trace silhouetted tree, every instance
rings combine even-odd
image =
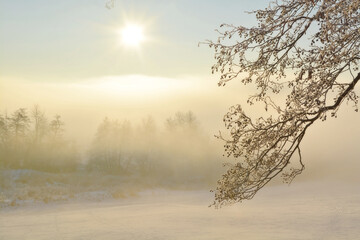
[[[219,85],[224,86],[229,80],[238,79],[244,84],[254,84],[259,91],[248,98],[248,103],[262,102],[267,110],[271,111],[271,116],[254,119],[244,112],[240,105],[234,105],[224,117],[225,126],[230,130],[230,137],[217,136],[225,141],[225,150],[227,155],[237,158],[239,162],[231,166],[219,181],[215,194],[215,205],[220,206],[227,203],[231,203],[253,198],[256,193],[281,172],[285,182],[291,182],[293,178],[304,170],[300,149],[300,144],[308,128],[317,120],[326,120],[327,115],[334,117],[344,100],[353,103],[357,112],[358,97],[353,90],[360,78],[359,68],[360,52],[360,0],[284,0],[272,2],[266,9],[254,11],[259,26],[249,28],[227,24],[220,25],[225,31],[219,31],[219,40],[206,42],[215,52],[216,63],[212,66],[212,71],[221,73]],[[275,103],[273,96],[280,93],[288,95],[283,103]],[[297,152],[299,160],[299,167],[289,167],[293,156]]]
[[[154,119],[150,116],[149,116],[146,118],[142,119],[142,122],[140,126],[140,131],[144,134],[148,136],[154,135],[157,129],[157,127]]]
[[[107,118],[105,118],[98,128],[91,148],[89,152],[90,153],[90,157],[88,165],[89,168],[94,170],[95,169],[104,171],[112,173],[123,174],[128,172],[129,162],[131,160],[128,154],[128,146],[131,141],[132,131],[131,123],[128,121],[118,122],[120,121],[111,121]]]
[[[6,113],[5,115],[0,115],[0,167],[1,167],[7,164],[7,158],[10,141],[10,137],[9,120],[9,119]]]
[[[16,143],[18,141],[20,137],[25,137],[26,133],[29,128],[30,124],[30,119],[25,108],[20,108],[13,113],[9,120],[9,126],[15,138]]]
[[[198,127],[198,123],[196,119],[196,116],[190,111],[186,112],[177,112],[174,117],[170,117],[166,119],[165,125],[167,129],[171,131],[175,130],[188,131],[196,131]]]
[[[64,127],[64,123],[61,119],[61,116],[56,114],[53,120],[52,119],[49,126],[50,130],[50,133],[53,139],[56,139],[61,136],[64,131],[63,125]]]
[[[6,143],[8,141],[10,132],[9,131],[9,119],[7,115],[4,115],[4,116],[0,114],[0,140],[2,145]]]
[[[39,106],[35,104],[32,110],[31,115],[34,127],[34,141],[36,144],[42,140],[43,138],[47,133],[48,128],[48,124],[47,120],[45,116],[45,113],[41,111]]]

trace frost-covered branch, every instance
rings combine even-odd
[[[232,165],[218,182],[214,205],[218,207],[226,204],[253,198],[256,193],[280,172],[285,182],[289,182],[305,168],[301,157],[300,144],[308,128],[317,120],[325,120],[328,113],[334,116],[344,100],[353,103],[357,112],[358,97],[353,89],[359,80],[360,38],[360,0],[285,0],[273,2],[267,9],[254,11],[259,26],[249,28],[225,24],[221,25],[222,31],[218,31],[220,35],[216,42],[209,41],[205,43],[215,50],[215,63],[212,68],[213,73],[220,72],[219,86],[224,86],[229,80],[238,79],[244,84],[254,84],[258,91],[248,98],[248,103],[263,102],[266,109],[270,107],[276,110],[273,116],[254,119],[243,111],[240,105],[233,106],[224,117],[225,126],[230,130],[230,137],[223,137],[220,133],[219,138],[225,141],[225,153],[238,159],[238,163]],[[284,103],[275,103],[271,97],[275,94],[287,94]],[[298,152],[300,168],[288,168],[291,160]]]

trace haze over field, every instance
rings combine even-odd
[[[218,147],[214,157],[219,159],[219,166],[229,160],[222,157],[223,152],[222,148],[223,142],[213,137],[219,130],[226,133],[222,120],[223,116],[229,107],[245,98],[248,89],[242,87],[236,82],[230,83],[228,87],[218,87],[213,76],[207,79],[198,77],[166,78],[139,76],[134,76],[114,77],[71,83],[55,83],[16,81],[2,81],[2,90],[0,106],[2,113],[11,112],[22,107],[28,108],[29,112],[37,103],[49,118],[60,113],[65,123],[65,130],[64,134],[68,140],[74,141],[80,152],[82,157],[86,158],[86,153],[95,135],[97,128],[105,117],[114,120],[129,120],[134,128],[149,116],[153,118],[159,130],[164,128],[166,119],[173,116],[179,111],[186,112],[190,110],[195,114],[201,131],[211,143]],[[360,134],[360,130],[357,126],[360,117],[349,105],[340,110],[338,118],[318,123],[310,129],[308,134],[303,143],[304,160],[307,168],[303,175],[313,178],[321,177],[352,180],[356,180],[360,164],[358,160],[360,155],[356,150],[357,143],[356,139]],[[260,105],[253,108],[245,105],[254,115],[258,115],[262,109]],[[337,172],[339,161],[343,163],[344,170]],[[141,92],[131,91],[138,88]],[[151,91],[146,92],[150,84]],[[305,178],[299,175],[300,179]]]

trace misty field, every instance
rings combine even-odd
[[[355,239],[360,233],[358,226],[360,222],[360,192],[357,184],[359,164],[349,150],[352,144],[327,145],[329,149],[321,148],[315,151],[312,143],[323,141],[323,129],[317,130],[305,148],[313,152],[314,160],[305,173],[288,186],[276,181],[265,188],[252,200],[219,209],[207,207],[214,201],[214,195],[209,190],[215,188],[217,179],[226,168],[221,167],[223,162],[233,160],[221,158],[222,148],[204,133],[199,122],[191,112],[180,112],[166,119],[163,125],[149,117],[137,122],[104,118],[99,125],[86,150],[78,151],[58,130],[64,127],[59,118],[54,121],[38,121],[39,125],[34,125],[36,117],[36,106],[30,116],[35,119],[31,123],[20,110],[4,119],[3,129],[5,133],[1,147],[0,172],[0,239],[145,239],[285,239]],[[352,164],[346,171],[339,171],[336,158]],[[333,131],[333,138],[350,134],[345,131],[339,132]],[[18,134],[13,126],[20,126]],[[354,132],[355,125],[347,131]]]
[[[358,226],[360,221],[360,192],[357,186],[334,183],[307,182],[294,184],[290,187],[285,185],[269,187],[257,196],[254,200],[233,206],[220,209],[209,208],[213,195],[207,191],[198,190],[194,191],[178,191],[155,189],[142,191],[138,195],[123,199],[116,199],[98,202],[82,201],[67,203],[40,204],[36,205],[2,209],[0,213],[0,239],[10,240],[17,239],[140,239],[254,239],[356,239],[360,233]]]

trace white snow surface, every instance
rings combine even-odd
[[[359,239],[360,233],[360,190],[358,186],[341,183],[316,183],[305,182],[296,184],[266,187],[252,200],[219,209],[207,207],[212,201],[212,194],[207,191],[182,191],[148,190],[132,198],[95,202],[77,202],[45,204],[4,208],[0,210],[0,240],[6,240],[19,239],[23,240],[60,239],[98,240],[105,239],[165,240],[178,239],[184,240],[219,239],[229,240],[236,239],[267,239],[285,240],[298,239]]]

